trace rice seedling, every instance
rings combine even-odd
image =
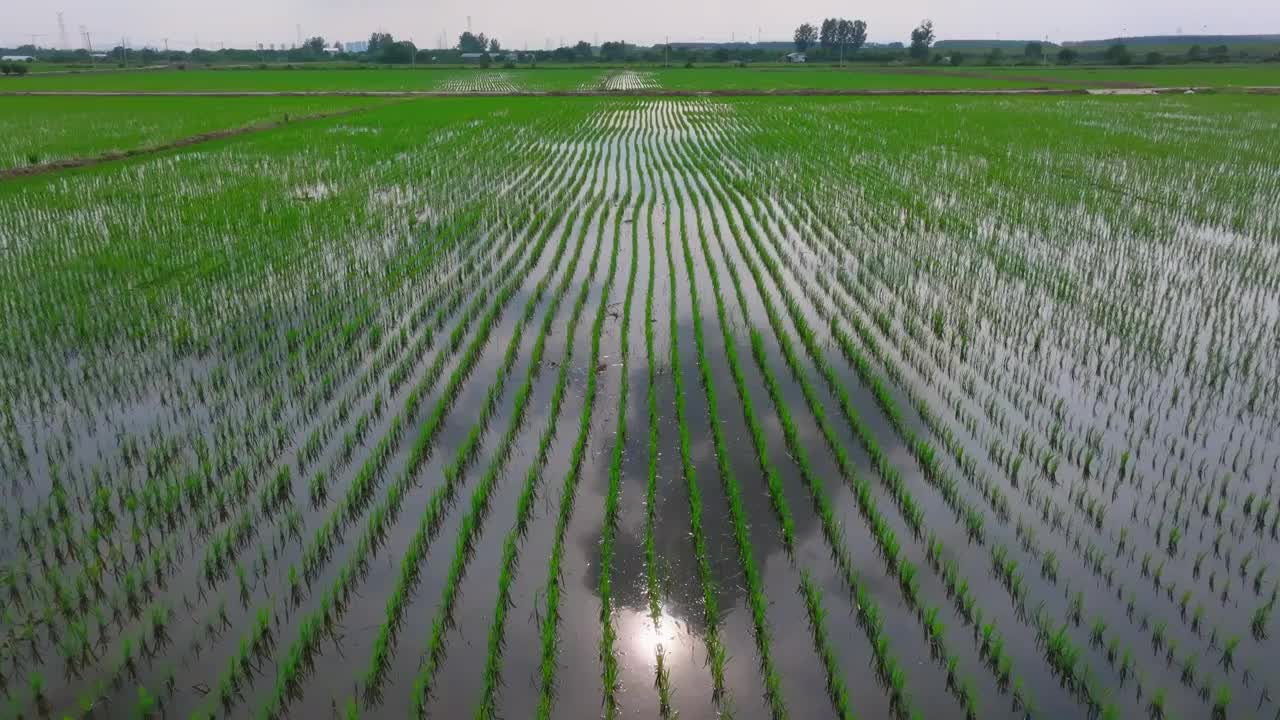
[[[549,718],[552,711],[558,665],[556,661],[560,617],[559,604],[562,595],[560,566],[563,558],[564,538],[573,509],[575,492],[581,476],[581,470],[590,427],[590,419],[597,390],[597,373],[593,372],[588,375],[583,412],[580,418],[578,435],[573,446],[569,469],[565,476],[555,533],[555,540],[548,566],[545,595],[545,613],[540,630],[541,642],[540,687],[537,711],[538,718]],[[601,299],[592,328],[590,369],[599,365],[602,326],[606,313],[605,300]],[[616,275],[619,238],[615,235],[610,257],[609,268],[603,287],[602,298],[607,297]],[[606,215],[601,213],[599,226],[604,227]]]

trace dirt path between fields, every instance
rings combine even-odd
[[[279,91],[0,91],[0,97],[78,97],[369,97],[392,98],[543,97],[792,97],[897,96],[1058,96],[1091,94],[1088,88],[898,89],[864,89],[720,89],[708,90],[656,89],[615,91],[593,90],[506,91],[496,92],[337,90]],[[1199,93],[1212,92],[1212,87],[1140,87],[1144,94],[1175,94],[1190,91]]]
[[[362,112],[368,108],[361,107],[295,117],[290,117],[286,120],[268,122],[202,133],[155,145],[120,151],[113,151],[89,157],[70,158],[44,163],[0,170],[0,181],[21,177],[30,177],[68,169],[88,167],[114,161],[158,153],[220,139],[266,131],[299,122],[344,116]]]

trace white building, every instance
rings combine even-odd
[[[342,44],[344,49],[348,53],[360,53],[368,51],[368,40],[361,40],[359,41],[350,41]]]
[[[806,63],[807,59],[805,53],[799,52],[793,52],[784,56],[786,61],[790,63]]]
[[[33,56],[23,55],[7,55],[0,57],[0,61],[9,62],[33,62],[35,58]]]

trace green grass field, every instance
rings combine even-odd
[[[449,68],[391,69],[373,67],[369,69],[272,69],[172,70],[2,78],[0,90],[150,91],[155,92],[202,91],[425,91],[449,89],[452,83],[475,86],[487,81],[523,90],[570,90],[595,83],[607,72],[599,69],[471,69]]]
[[[948,67],[789,66],[664,68],[639,66],[628,69],[586,68],[458,68],[282,69],[164,70],[0,78],[0,91],[120,91],[167,92],[190,91],[258,92],[355,91],[429,91],[496,92],[619,89],[726,90],[860,90],[983,89],[1049,87],[1073,88],[1125,84],[1157,86],[1205,86],[1223,88],[1280,85],[1280,64],[1230,66],[1122,67],[1066,67],[1020,68],[976,66]]]
[[[1030,80],[954,76],[943,74],[914,74],[898,73],[887,69],[856,66],[842,68],[826,66],[808,66],[803,68],[787,67],[743,68],[675,68],[658,70],[653,73],[662,88],[694,90],[798,90],[871,89],[875,90],[898,89],[963,89],[1026,88],[1045,85]]]
[[[1037,80],[1049,80],[1065,85],[1094,86],[1119,83],[1164,87],[1201,86],[1219,88],[1235,88],[1253,86],[1280,86],[1280,63],[1259,63],[1246,65],[1210,65],[1206,64],[1163,66],[1098,67],[1082,66],[1065,67],[1053,65],[1041,67],[989,67],[977,65],[948,68],[941,71],[965,74],[980,74],[1010,79]]]
[[[91,99],[64,97],[0,97],[0,135],[8,140],[0,148],[0,170],[157,146],[199,134],[318,114],[384,102],[375,98],[294,97],[235,98],[232,102],[224,99],[199,97],[182,99],[143,97],[107,97]]]

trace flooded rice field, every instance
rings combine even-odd
[[[101,167],[0,185],[0,369],[0,596],[0,717],[970,717],[1279,717],[1276,630],[1280,497],[1280,112],[1266,97],[1144,97],[417,100]],[[645,73],[617,72],[605,87],[648,87]]]

